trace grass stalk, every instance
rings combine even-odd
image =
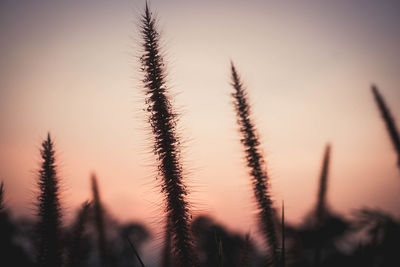
[[[251,111],[246,90],[233,63],[231,63],[232,85],[234,92],[232,95],[234,99],[234,105],[236,112],[237,122],[239,125],[239,131],[242,135],[241,142],[243,144],[245,152],[245,157],[250,173],[254,194],[259,210],[259,226],[264,237],[265,241],[268,246],[271,255],[270,260],[273,266],[277,265],[279,261],[279,250],[275,219],[275,212],[270,195],[269,182],[269,178],[267,174],[266,165],[264,158],[261,152],[260,143],[255,126],[251,119]]]
[[[325,149],[320,177],[319,186],[318,196],[316,208],[316,218],[318,223],[321,224],[323,219],[326,214],[327,210],[326,203],[326,198],[328,182],[328,176],[330,160],[331,146],[328,144]]]
[[[73,227],[72,234],[72,241],[71,246],[69,250],[68,260],[68,264],[67,266],[71,267],[75,267],[82,266],[82,262],[83,260],[81,255],[82,247],[82,242],[83,236],[86,226],[90,205],[91,204],[87,201],[82,204],[80,209],[76,220]]]
[[[377,86],[373,85],[371,87],[374,98],[379,110],[380,110],[381,116],[386,126],[389,135],[395,150],[397,154],[397,165],[400,171],[400,135],[394,119],[392,115],[391,114],[390,110],[378,89]]]
[[[92,173],[91,180],[92,186],[93,202],[92,200],[93,205],[95,225],[97,233],[97,243],[101,264],[104,267],[109,267],[109,260],[107,250],[107,245],[105,228],[104,223],[104,209],[101,201],[100,196],[96,175]]]
[[[181,162],[180,143],[176,127],[177,119],[177,115],[173,110],[166,83],[166,76],[163,56],[160,51],[160,36],[156,28],[156,21],[149,9],[147,3],[141,20],[142,46],[144,51],[141,57],[142,68],[144,75],[143,83],[145,88],[147,109],[149,113],[149,120],[154,137],[154,152],[158,157],[158,168],[162,181],[161,187],[165,197],[167,218],[165,222],[171,221],[172,246],[178,266],[187,267],[195,266],[195,257],[190,229],[190,218],[189,205],[186,199],[188,192],[183,180],[183,170]]]
[[[42,161],[41,168],[39,171],[39,179],[38,184],[40,192],[38,198],[38,210],[37,214],[39,219],[37,224],[38,244],[37,266],[44,267],[58,267],[62,265],[61,227],[62,221],[59,192],[59,181],[56,173],[55,154],[54,145],[51,139],[50,133],[48,133],[47,138],[42,143],[41,153]]]

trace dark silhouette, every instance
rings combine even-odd
[[[321,224],[327,212],[326,201],[327,187],[330,158],[330,152],[331,148],[329,144],[326,147],[324,156],[322,166],[319,185],[318,197],[316,207],[316,217],[319,225],[320,224]]]
[[[30,260],[29,256],[21,246],[19,243],[15,242],[15,238],[18,234],[18,228],[16,224],[11,220],[7,208],[4,203],[4,183],[2,182],[0,186],[0,256],[1,266],[7,267],[20,266],[24,266],[28,267],[33,266],[33,262]]]
[[[92,184],[93,202],[94,220],[96,228],[97,234],[97,243],[100,259],[101,265],[104,267],[109,267],[109,257],[107,247],[106,234],[104,224],[104,210],[103,206],[101,202],[97,181],[95,174],[92,174],[91,178]]]
[[[330,146],[329,143],[326,147],[322,164],[319,186],[318,197],[315,212],[315,218],[316,222],[314,222],[317,229],[322,229],[324,225],[325,220],[329,215],[328,210],[326,206],[326,199],[327,189],[328,175],[330,159]],[[315,259],[315,265],[319,265],[320,263],[322,244],[316,244]]]
[[[384,121],[387,129],[395,150],[397,154],[398,159],[397,162],[398,167],[400,170],[400,137],[399,132],[394,119],[390,112],[390,111],[383,98],[379,92],[377,87],[374,85],[371,86],[372,92],[373,94],[378,107],[381,113],[382,118]]]
[[[354,255],[362,255],[364,266],[380,266],[384,267],[395,266],[400,266],[400,259],[398,249],[400,246],[400,221],[389,214],[381,210],[364,208],[355,213],[356,217],[355,224],[356,229],[362,230],[366,232],[368,238],[368,242],[361,245],[355,250]],[[360,256],[355,258],[360,262]]]
[[[141,248],[144,242],[148,240],[151,236],[150,232],[143,225],[136,223],[128,223],[118,227],[119,229],[119,239],[117,242],[123,243],[122,249],[118,257],[119,266],[126,267],[137,266],[136,262],[140,264],[140,254]],[[133,256],[132,246],[131,248],[130,242],[133,244],[136,251]]]
[[[248,234],[246,234],[242,243],[240,253],[240,265],[238,266],[245,267],[249,267],[250,265],[250,257],[249,253],[250,245],[250,235]]]
[[[286,228],[291,237],[294,241],[294,245],[291,249],[292,254],[295,259],[296,266],[330,266],[332,259],[337,265],[337,260],[343,256],[336,243],[349,231],[349,224],[346,220],[329,209],[326,202],[326,197],[328,190],[328,180],[331,146],[327,145],[324,153],[321,170],[317,200],[315,207],[312,211],[306,218],[302,226],[298,228],[294,228],[289,226]]]
[[[163,58],[160,52],[160,47],[159,43],[160,37],[156,27],[156,20],[152,15],[146,2],[145,11],[141,21],[141,30],[143,41],[142,45],[144,52],[141,58],[143,72],[145,76],[143,80],[146,96],[147,111],[149,112],[149,120],[154,136],[154,152],[158,157],[159,163],[158,170],[162,178],[162,191],[165,195],[166,201],[166,210],[167,216],[166,223],[171,222],[171,231],[173,243],[173,249],[178,266],[185,267],[190,267],[195,265],[195,256],[189,227],[190,221],[189,205],[186,199],[188,192],[183,180],[183,169],[180,160],[180,139],[178,138],[176,126],[177,120],[177,115],[173,110],[165,80],[166,76]]]
[[[254,195],[259,208],[259,224],[265,240],[269,248],[271,254],[270,259],[272,265],[276,265],[279,260],[279,247],[275,221],[276,216],[270,195],[269,183],[269,179],[265,165],[266,164],[260,148],[260,144],[254,123],[251,120],[251,112],[246,91],[242,83],[233,63],[231,63],[232,83],[234,90],[233,96],[239,130],[242,135],[241,141],[245,150],[245,156],[252,180]]]
[[[248,238],[244,239],[241,235],[227,231],[223,226],[216,223],[210,218],[205,216],[199,216],[192,222],[192,230],[195,240],[197,254],[199,255],[199,266],[203,267],[215,267],[223,265],[223,266],[236,267],[246,266],[240,264],[243,262],[249,266],[254,262],[254,250],[253,245]]]
[[[90,203],[86,201],[82,206],[78,213],[76,220],[73,226],[72,233],[72,238],[71,243],[69,247],[68,264],[69,267],[75,267],[84,266],[84,262],[87,257],[88,252],[86,246],[84,246],[84,232],[87,225],[88,216],[90,205]]]
[[[128,237],[127,240],[131,248],[139,262],[141,267],[145,267],[145,266],[139,254],[136,249]]]
[[[37,266],[44,267],[58,267],[62,265],[62,252],[61,227],[61,209],[59,199],[59,181],[56,173],[55,154],[54,145],[49,133],[46,138],[42,143],[41,155],[42,159],[42,164],[39,173],[39,179],[38,183],[40,194],[38,197],[38,209],[37,214],[39,218],[39,221],[37,225],[38,241],[38,247]]]

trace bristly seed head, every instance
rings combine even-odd
[[[156,21],[153,17],[146,2],[145,12],[141,20],[141,31],[143,40],[142,45],[144,53],[140,58],[144,75],[143,81],[146,97],[147,110],[149,113],[149,121],[154,137],[154,152],[157,156],[159,162],[158,171],[162,179],[161,190],[165,196],[167,217],[165,221],[170,221],[173,248],[178,264],[182,267],[191,267],[195,265],[195,256],[189,227],[190,221],[189,205],[186,199],[188,193],[183,181],[183,170],[181,162],[180,143],[176,127],[178,115],[174,112],[167,91],[164,60],[160,52],[159,37],[156,27]]]
[[[269,248],[271,255],[270,259],[273,265],[278,264],[279,258],[279,248],[275,222],[276,216],[275,211],[272,205],[272,201],[270,197],[269,180],[265,166],[264,158],[261,152],[259,139],[254,124],[251,120],[250,111],[250,106],[248,103],[247,94],[233,63],[231,61],[231,70],[232,80],[231,84],[234,89],[233,96],[237,120],[239,127],[239,131],[242,135],[241,139],[245,152],[245,158],[250,171],[251,181],[252,181],[254,194],[259,210],[259,223],[261,231],[264,235],[265,241]]]
[[[55,155],[54,146],[49,133],[48,133],[47,138],[42,143],[41,155],[42,159],[41,169],[39,171],[39,179],[38,183],[40,194],[38,197],[38,213],[39,221],[37,226],[38,240],[38,251],[37,266],[58,267],[62,265],[61,227],[61,209],[59,199],[59,182],[56,174]]]

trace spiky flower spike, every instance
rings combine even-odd
[[[264,236],[265,241],[270,250],[272,265],[278,265],[279,253],[278,241],[275,222],[275,211],[272,206],[272,201],[270,197],[269,180],[265,166],[265,161],[261,152],[260,145],[254,123],[251,120],[251,112],[246,91],[242,83],[233,63],[231,62],[232,81],[231,85],[233,86],[234,90],[233,96],[239,130],[242,135],[241,141],[244,147],[245,152],[245,156],[252,180],[254,194],[259,210],[259,220],[260,228]]]
[[[96,175],[92,173],[91,179],[92,185],[93,203],[94,217],[97,234],[98,248],[100,257],[101,265],[104,267],[108,267],[109,263],[108,258],[106,242],[106,237],[104,225],[104,210],[100,199],[100,195],[98,187]]]
[[[315,213],[316,211],[316,218],[318,223],[322,223],[323,219],[326,214],[327,210],[326,209],[326,194],[327,190],[328,174],[329,169],[330,157],[331,146],[328,144],[326,146],[323,160],[320,178],[318,196],[316,208]]]
[[[143,80],[146,96],[147,109],[149,113],[149,121],[151,125],[154,136],[154,152],[158,157],[159,164],[158,170],[162,179],[162,191],[165,195],[167,217],[166,222],[170,219],[171,225],[173,250],[179,266],[186,267],[194,266],[195,262],[195,257],[190,229],[190,218],[189,207],[186,197],[188,193],[183,180],[183,172],[182,165],[180,161],[180,141],[177,134],[176,124],[177,122],[177,115],[173,110],[170,98],[167,94],[166,77],[164,66],[163,58],[160,51],[160,39],[159,34],[156,28],[156,21],[149,9],[146,2],[146,8],[141,20],[141,30],[143,41],[142,45],[144,52],[141,58],[143,72],[145,76]]]
[[[373,85],[371,86],[374,97],[378,107],[381,113],[381,115],[384,121],[392,142],[393,144],[398,157],[398,161],[397,163],[399,170],[400,168],[400,135],[394,119],[391,114],[389,109],[386,104],[383,98],[379,92],[377,86]]]
[[[42,143],[41,155],[42,159],[42,164],[39,173],[39,179],[38,183],[40,194],[38,197],[38,214],[39,219],[37,227],[38,235],[38,251],[37,266],[45,267],[57,267],[62,265],[61,227],[61,211],[59,199],[59,182],[56,174],[55,155],[54,145],[52,141],[49,133],[46,138]]]
[[[82,240],[87,221],[89,211],[90,203],[87,201],[82,204],[81,209],[80,209],[76,220],[73,227],[72,238],[72,242],[69,250],[68,265],[66,266],[73,267],[78,267],[82,265],[82,260],[83,262],[81,250],[82,250]]]

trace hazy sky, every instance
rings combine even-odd
[[[182,114],[180,125],[185,142],[184,159],[195,214],[207,213],[236,230],[255,232],[252,193],[240,143],[230,93],[229,60],[234,61],[247,86],[270,174],[274,200],[278,208],[285,200],[285,212],[289,221],[299,222],[314,205],[324,146],[329,141],[333,146],[328,198],[331,209],[349,215],[352,210],[366,206],[378,207],[398,214],[400,177],[395,154],[370,92],[371,83],[377,84],[396,118],[400,121],[400,1],[160,1],[153,0],[150,5],[158,15],[168,62],[169,79],[176,106]],[[112,214],[124,220],[133,219],[149,223],[155,228],[162,219],[159,192],[155,178],[156,164],[151,153],[152,141],[146,119],[143,91],[140,86],[141,74],[139,70],[140,40],[137,28],[145,1],[55,1],[1,0],[0,8],[0,178],[5,180],[7,191],[6,204],[16,209],[17,214],[34,214],[35,185],[40,159],[39,150],[41,141],[50,130],[56,143],[58,165],[63,187],[63,205],[67,218],[83,200],[90,198],[89,175],[93,170],[97,173],[104,201]]]

